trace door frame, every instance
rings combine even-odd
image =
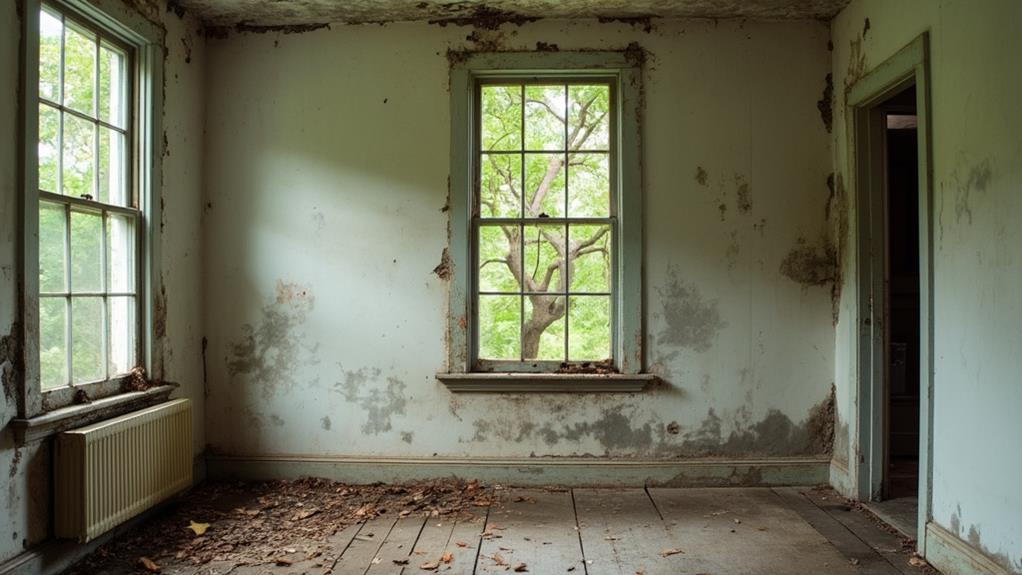
[[[859,456],[853,461],[857,498],[864,501],[879,500],[883,486],[886,436],[885,432],[886,310],[885,164],[882,102],[913,84],[916,88],[916,103],[918,150],[918,175],[920,345],[919,351],[920,395],[919,464],[917,548],[924,555],[926,526],[931,519],[933,454],[932,429],[933,405],[933,283],[931,119],[929,84],[928,36],[925,32],[859,80],[847,91],[846,119],[848,127],[851,173],[854,179],[857,236],[856,280],[858,289],[857,308],[857,436]]]

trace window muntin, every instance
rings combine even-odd
[[[40,383],[43,390],[104,380],[129,372],[139,361],[139,241],[142,216],[131,182],[132,119],[130,101],[132,82],[131,50],[94,26],[52,6],[43,5],[39,15],[38,189],[39,215],[39,332]]]
[[[528,80],[482,78],[476,83],[476,139],[473,220],[475,369],[554,369],[566,362],[613,361],[616,220],[614,196],[614,80],[595,78],[563,80],[551,77]]]

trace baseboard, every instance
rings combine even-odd
[[[1016,575],[1020,572],[1011,570],[997,563],[981,551],[935,523],[927,523],[926,534],[926,559],[944,575],[975,575],[979,574],[996,575]]]
[[[854,493],[851,482],[851,476],[847,466],[842,462],[835,460],[831,460],[829,467],[829,481],[831,486],[840,494],[846,497],[853,497]]]
[[[391,458],[280,456],[243,456],[211,455],[207,458],[207,476],[211,479],[237,479],[248,480],[291,479],[308,476],[319,477],[355,484],[379,482],[397,482],[447,477],[479,480],[483,482],[520,486],[560,485],[565,486],[641,487],[646,486],[685,487],[770,486],[815,485],[827,483],[830,460],[825,458],[715,459],[654,460],[585,458],[533,458],[511,459],[469,458]]]

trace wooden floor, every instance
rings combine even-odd
[[[928,572],[909,564],[910,553],[902,548],[902,539],[880,528],[872,518],[843,504],[830,493],[810,490],[753,488],[747,489],[579,489],[557,491],[517,489],[502,490],[500,506],[478,509],[473,517],[455,521],[409,517],[379,517],[336,534],[330,544],[333,552],[287,565],[231,568],[230,573],[240,575],[313,573],[390,575],[427,573],[478,574],[526,572],[536,574],[576,573],[581,575],[728,574],[772,575],[809,573],[890,575]],[[208,564],[200,573],[226,573]]]

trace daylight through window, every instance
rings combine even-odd
[[[40,377],[43,389],[104,380],[128,372],[137,363],[138,241],[141,213],[131,185],[130,50],[89,26],[47,5],[40,12],[39,57],[39,112],[38,171],[39,201],[39,311]]]
[[[487,80],[478,85],[475,218],[476,290],[476,318],[477,364],[603,361],[612,359],[613,294],[615,287],[612,259],[616,231],[612,196],[614,131],[612,81],[587,80],[561,82],[545,79],[534,82]]]

